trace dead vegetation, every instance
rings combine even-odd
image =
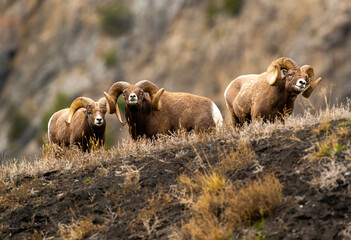
[[[30,160],[16,160],[1,164],[0,173],[0,238],[6,238],[11,235],[29,239],[82,239],[90,237],[98,239],[231,239],[239,238],[274,239],[274,235],[289,239],[291,228],[300,233],[297,225],[311,203],[311,211],[330,209],[335,212],[342,211],[348,216],[347,207],[336,204],[324,205],[334,197],[333,192],[341,191],[343,202],[350,205],[348,189],[351,181],[350,105],[322,111],[314,115],[307,112],[304,116],[293,116],[286,119],[285,124],[256,122],[238,129],[227,126],[210,133],[190,134],[180,131],[170,136],[161,136],[156,140],[141,139],[136,142],[126,138],[118,146],[107,149],[92,148],[91,153],[83,153],[76,148],[62,149],[59,153],[48,144],[43,146],[42,155]],[[349,225],[346,221],[333,220],[333,227],[339,236],[349,236]],[[322,221],[330,225],[327,217],[323,220],[308,217],[312,224]],[[290,225],[285,226],[281,223],[291,220]],[[316,193],[309,195],[310,189],[315,189]],[[72,214],[72,206],[78,214]],[[17,233],[16,228],[23,229]]]
[[[262,176],[262,179],[248,181],[246,184],[237,184],[233,183],[225,177],[215,173],[207,174],[201,176],[201,186],[195,186],[200,188],[200,192],[194,196],[192,187],[196,185],[195,181],[190,183],[181,179],[181,183],[189,188],[191,194],[183,200],[189,207],[190,220],[182,224],[181,228],[175,233],[176,238],[181,239],[231,239],[233,230],[240,226],[250,225],[271,213],[283,203],[282,187],[278,179],[271,175]]]
[[[104,226],[100,225],[94,225],[90,217],[83,217],[79,219],[72,219],[72,221],[70,225],[59,224],[58,228],[61,236],[63,240],[78,240],[85,239],[89,237],[98,232],[100,232],[104,230]]]
[[[273,211],[283,203],[282,187],[278,179],[271,174],[260,176],[255,180],[247,180],[245,183],[239,180],[235,181],[231,180],[228,173],[232,174],[240,171],[257,162],[257,157],[251,145],[244,142],[240,142],[235,151],[233,148],[215,165],[203,166],[202,171],[197,171],[192,175],[183,174],[179,177],[178,192],[178,199],[188,207],[187,213],[191,219],[181,224],[183,225],[179,229],[175,229],[172,235],[174,239],[231,239],[233,231],[239,226],[243,226],[253,224],[257,220],[262,219]],[[255,173],[259,172],[256,167],[255,165]]]

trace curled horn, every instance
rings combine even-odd
[[[107,112],[111,113],[109,112],[116,112],[116,107],[113,101],[112,97],[105,92],[104,93],[105,97],[100,98],[98,101],[99,104],[103,104],[106,105],[107,111]]]
[[[105,104],[106,104],[107,110],[107,112],[116,112],[116,107],[114,102],[113,101],[112,97],[105,92],[104,93],[105,97],[100,98],[98,102],[98,103]]]
[[[104,92],[104,94],[109,106],[108,111],[111,114],[115,113],[122,126],[125,126],[127,122],[122,120],[122,119],[119,109],[117,102],[115,106],[115,104],[112,98],[108,93]]]
[[[69,110],[68,118],[66,122],[66,123],[68,126],[71,122],[72,118],[76,111],[80,108],[85,108],[89,105],[92,105],[96,103],[91,99],[86,97],[77,97],[72,103]]]
[[[267,69],[266,76],[267,82],[272,86],[278,86],[282,78],[281,75],[281,69],[285,69],[289,70],[290,68],[297,67],[296,63],[291,59],[289,58],[283,57],[273,61]]]
[[[164,92],[164,88],[162,88],[158,90],[154,96],[154,98],[152,100],[152,109],[157,110],[155,111],[159,111],[160,110],[162,105],[161,104],[160,99],[162,95]]]
[[[159,89],[155,84],[148,80],[141,80],[143,81],[139,81],[136,85],[137,86],[144,90],[144,91],[149,93],[151,97],[152,101],[152,109],[159,111],[161,107],[161,104],[160,99],[164,91],[164,89],[163,88]]]
[[[148,80],[143,80],[136,83],[136,86],[141,88],[146,92],[148,92],[151,96],[152,97],[154,96],[159,89],[155,84]]]
[[[104,92],[105,97],[109,103],[110,106],[110,102],[111,101],[114,105],[116,107],[111,108],[111,106],[109,109],[109,113],[111,114],[115,113],[117,117],[122,125],[123,127],[126,123],[126,121],[122,121],[121,115],[119,110],[117,102],[118,98],[123,91],[130,86],[132,86],[127,82],[121,81],[113,84],[109,90],[108,93]]]
[[[312,93],[314,89],[319,83],[322,79],[321,77],[314,81],[314,71],[312,67],[308,65],[303,65],[301,68],[301,70],[305,72],[308,76],[310,79],[310,83],[309,87],[301,94],[306,98],[308,98]]]

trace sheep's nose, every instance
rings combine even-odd
[[[96,117],[95,119],[95,123],[98,124],[102,124],[103,122],[103,118],[101,117]]]
[[[306,87],[306,83],[307,84],[305,80],[304,79],[300,79],[297,81],[297,85],[300,87]]]
[[[129,96],[129,101],[136,101],[137,99],[137,97],[135,93],[131,93]]]

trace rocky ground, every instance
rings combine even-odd
[[[238,149],[242,139],[233,134],[232,138],[227,137],[201,140],[182,147],[176,145],[142,154],[131,153],[127,156],[109,158],[108,154],[99,155],[99,164],[86,164],[82,167],[47,171],[37,175],[21,174],[12,179],[12,184],[6,183],[6,178],[0,179],[0,239],[150,239],[187,238],[182,233],[182,227],[192,216],[191,207],[181,200],[180,176],[192,177],[199,172],[208,172],[220,165],[225,156],[229,156]],[[228,169],[224,172],[227,179],[233,183],[258,179],[267,174],[273,174],[279,181],[282,187],[283,201],[275,210],[258,218],[252,218],[245,224],[231,230],[231,239],[346,239],[351,236],[350,218],[351,214],[351,146],[351,119],[340,119],[327,122],[316,123],[300,129],[286,128],[274,130],[268,137],[250,137],[249,148],[254,151],[255,161],[249,161],[241,167]],[[257,222],[262,224],[257,227]]]

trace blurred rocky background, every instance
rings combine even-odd
[[[46,138],[47,124],[52,113],[61,108],[68,107],[73,99],[79,96],[87,96],[97,100],[114,82],[122,80],[133,83],[146,78],[169,91],[185,91],[212,98],[220,108],[223,115],[227,115],[222,94],[230,81],[239,75],[264,72],[273,59],[284,56],[294,59],[298,65],[308,64],[314,67],[315,74],[324,78],[323,82],[308,100],[299,97],[296,103],[295,115],[308,108],[314,111],[327,105],[344,103],[351,93],[351,0],[304,0],[298,1],[280,0],[90,0],[0,0],[0,144],[1,160],[33,156],[40,153],[42,145]],[[108,145],[116,145],[122,136],[126,137],[115,116],[108,116]]]

